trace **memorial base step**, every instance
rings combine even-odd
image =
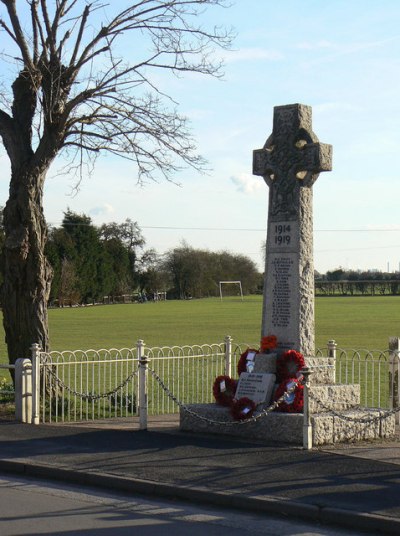
[[[311,414],[317,413],[321,413],[332,410],[339,411],[344,411],[356,407],[360,405],[360,384],[333,384],[329,385],[311,384],[310,387],[310,410]]]
[[[227,408],[213,404],[194,404],[187,406],[191,414],[181,408],[180,415],[180,430],[188,432],[206,434],[225,435],[248,439],[261,440],[268,444],[273,444],[303,446],[303,414],[289,414],[273,412],[255,421],[241,424],[233,420]],[[317,446],[342,442],[352,442],[393,437],[395,433],[395,415],[384,418],[378,418],[385,413],[378,409],[362,408],[347,410],[340,413],[347,419],[340,418],[332,413],[320,413],[312,415],[313,445]],[[368,420],[367,423],[360,422],[356,419]]]

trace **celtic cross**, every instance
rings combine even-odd
[[[332,146],[320,143],[312,130],[312,108],[301,104],[274,107],[273,131],[262,149],[253,152],[253,174],[262,176],[269,187],[269,200],[266,257],[262,325],[262,335],[275,334],[278,338],[280,350],[292,348],[310,356],[314,353],[314,283],[312,187],[321,172],[332,170]]]

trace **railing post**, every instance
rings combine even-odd
[[[232,371],[232,337],[228,335],[225,338],[225,375],[229,376],[230,378]]]
[[[15,363],[15,417],[17,421],[24,423],[32,423],[32,365],[31,360],[19,358]]]
[[[148,359],[146,355],[145,357],[144,350],[145,344],[143,340],[137,340],[137,354],[139,362],[139,426],[140,430],[147,430],[148,401]]]
[[[39,424],[40,420],[40,414],[39,410],[40,404],[40,352],[41,350],[39,344],[34,343],[31,347],[32,376],[32,421],[31,419],[32,424]]]
[[[303,449],[308,450],[312,449],[313,444],[311,418],[310,406],[309,401],[310,375],[312,372],[307,368],[303,368],[301,372],[304,377],[304,388],[303,397],[304,401],[303,412]]]
[[[329,340],[327,344],[328,353],[328,357],[330,357],[336,359],[337,343],[334,341],[336,340]]]
[[[400,339],[397,337],[390,337],[389,340],[389,405],[390,409],[394,409],[399,408],[400,404],[399,375],[400,344]],[[400,412],[396,415],[397,421],[400,425]]]

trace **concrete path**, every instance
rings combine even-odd
[[[345,446],[306,451],[296,447],[270,446],[261,443],[210,436],[199,436],[179,432],[177,417],[151,418],[148,431],[139,431],[136,419],[130,419],[68,425],[26,425],[10,422],[0,422],[0,471],[72,481],[77,483],[188,500],[290,516],[370,530],[375,533],[400,534],[400,441],[366,443],[356,446]]]

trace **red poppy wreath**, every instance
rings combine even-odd
[[[276,391],[274,395],[274,401],[279,400],[287,391],[293,387],[294,383],[298,383],[297,384],[295,391],[284,397],[283,401],[277,406],[277,411],[289,413],[301,413],[303,409],[304,397],[303,398],[304,390],[303,385],[299,384],[297,378],[291,378],[285,380],[281,382]]]
[[[221,375],[216,378],[213,385],[213,394],[216,401],[219,405],[226,406],[230,406],[232,402],[235,395],[237,385],[237,381],[226,375]]]
[[[231,407],[231,414],[234,420],[242,420],[247,419],[252,417],[256,408],[254,401],[246,397],[243,397],[237,400],[233,400]]]
[[[258,354],[259,352],[258,350],[249,348],[244,352],[242,353],[238,362],[237,369],[237,370],[239,377],[242,372],[247,372],[247,368],[246,366],[248,354],[252,352],[253,353]]]
[[[277,360],[276,369],[278,381],[282,381],[286,380],[290,378],[295,378],[298,373],[305,367],[305,362],[304,357],[301,353],[294,350],[288,350],[279,356]]]

